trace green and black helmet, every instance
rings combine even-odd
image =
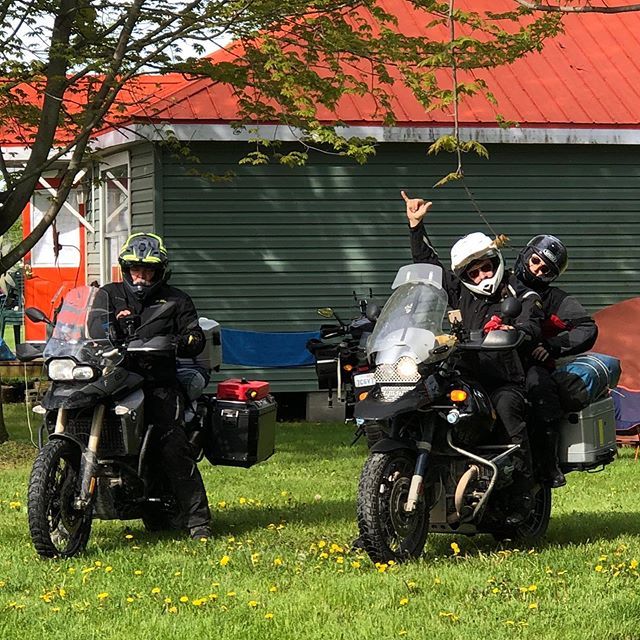
[[[139,232],[129,236],[120,251],[119,256],[119,263],[122,271],[124,283],[136,297],[143,300],[168,280],[170,275],[168,253],[161,237],[155,234]],[[140,284],[134,285],[131,277],[130,269],[135,266],[151,268],[156,272],[152,283],[146,285]]]

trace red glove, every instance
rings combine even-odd
[[[500,329],[504,325],[502,320],[498,315],[493,315],[488,322],[484,325],[483,330],[484,333],[487,333],[491,331]]]

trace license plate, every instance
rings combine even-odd
[[[370,386],[374,386],[376,383],[374,374],[370,373],[362,374],[353,376],[354,386],[357,388]]]

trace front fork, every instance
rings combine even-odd
[[[79,492],[74,501],[74,507],[79,510],[83,510],[87,508],[91,502],[96,484],[97,452],[104,420],[105,406],[100,404],[94,408],[88,445],[82,454],[79,474],[80,484]]]
[[[416,442],[418,453],[406,503],[405,502],[404,509],[406,513],[414,513],[419,499],[423,492],[423,486],[430,454],[432,447],[432,441],[434,430],[434,424],[430,419],[427,423],[423,423],[421,431],[421,439]]]

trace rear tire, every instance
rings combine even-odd
[[[80,450],[68,441],[57,439],[49,442],[41,449],[33,465],[28,488],[28,519],[31,538],[37,553],[43,557],[71,557],[85,550],[91,531],[92,515],[90,506],[86,511],[75,510],[73,504],[76,493],[76,488],[80,463]]]
[[[533,505],[529,516],[523,523],[513,527],[508,527],[501,531],[494,534],[494,537],[499,540],[510,539],[516,541],[535,542],[541,538],[546,534],[550,520],[552,504],[552,494],[551,489],[548,485],[540,484],[537,491],[533,497]]]
[[[413,513],[408,514],[404,511],[415,464],[415,456],[407,451],[398,450],[387,453],[373,453],[369,455],[362,471],[358,490],[357,513],[360,535],[363,545],[373,562],[401,562],[417,557],[422,553],[428,532],[429,514],[424,495],[421,496]]]

